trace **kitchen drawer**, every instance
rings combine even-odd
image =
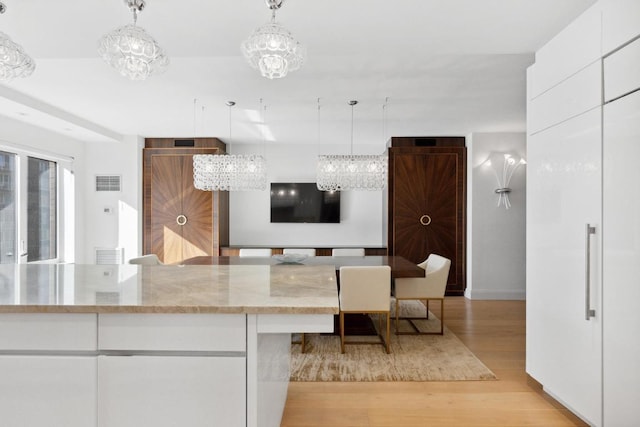
[[[97,314],[61,313],[1,313],[0,318],[0,350],[27,351],[95,351],[97,344]]]
[[[100,314],[98,318],[98,346],[99,350],[162,351],[175,351],[244,352],[246,348],[246,315],[242,314]]]

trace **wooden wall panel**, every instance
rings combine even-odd
[[[466,261],[465,257],[466,231],[466,148],[457,146],[418,147],[401,144],[397,146],[392,143],[389,153],[388,226],[388,255],[398,255],[417,263],[422,262],[432,252],[451,259],[452,263],[447,289],[447,295],[463,295],[465,287]]]
[[[228,193],[212,192],[197,190],[193,185],[193,176],[192,155],[197,154],[221,154],[221,149],[217,146],[224,143],[214,138],[197,138],[201,147],[169,147],[175,139],[146,139],[143,154],[143,253],[156,253],[163,262],[178,263],[189,257],[204,255],[219,255],[220,245],[228,245]],[[186,223],[181,227],[176,220],[179,215],[185,215]]]

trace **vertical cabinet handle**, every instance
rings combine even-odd
[[[591,267],[591,236],[596,233],[596,228],[587,223],[586,226],[585,249],[585,317],[588,322],[591,317],[595,317],[596,311],[591,308],[590,301],[590,291],[591,285],[590,281]]]
[[[420,219],[420,223],[425,226],[426,226],[430,225],[431,221],[432,221],[430,216],[428,215],[422,215]]]
[[[181,214],[182,215],[177,216],[176,221],[178,225],[183,226],[187,223],[187,219],[186,216]]]

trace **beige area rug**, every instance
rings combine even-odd
[[[292,344],[290,381],[319,381],[323,382],[338,381],[441,381],[474,380],[494,380],[498,378],[445,326],[444,335],[394,335],[394,321],[391,323],[391,354],[386,354],[382,345],[346,345],[344,354],[340,354],[340,337],[336,335],[318,334],[306,334],[307,350],[305,354],[300,353],[300,344]],[[401,304],[401,316],[425,315],[424,307],[417,301],[406,301]],[[430,312],[430,319],[415,322],[422,331],[439,331],[440,321]],[[376,341],[377,336],[367,337],[348,337],[352,340]],[[401,321],[401,330],[412,330],[406,321]],[[374,317],[374,324],[378,327],[378,319]]]

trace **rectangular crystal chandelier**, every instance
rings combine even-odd
[[[265,159],[259,155],[237,155],[226,154],[222,155],[193,155],[194,182],[194,187],[200,190],[209,191],[231,191],[254,190],[265,190],[267,182],[267,172]]]
[[[359,101],[353,100],[348,102],[351,107],[351,155],[319,155],[317,164],[316,179],[318,189],[324,191],[361,190],[381,190],[385,187],[388,176],[388,158],[386,154],[376,155],[353,155],[353,108]]]
[[[386,184],[388,175],[388,162],[387,155],[318,155],[317,172],[316,180],[318,189],[325,191],[358,190],[380,190],[384,188]]]

